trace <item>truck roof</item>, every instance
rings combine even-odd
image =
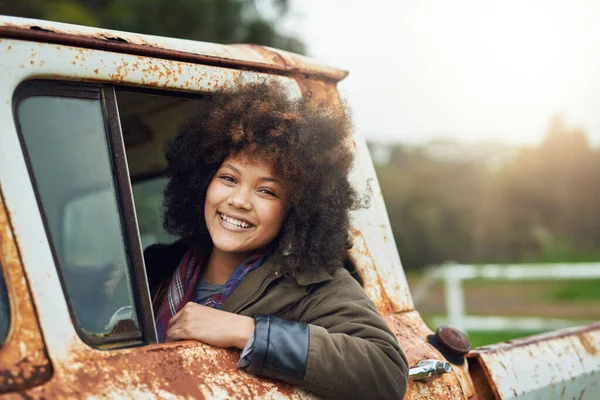
[[[133,33],[41,20],[7,16],[0,16],[0,37],[52,43],[152,57],[205,64],[240,69],[248,69],[284,75],[302,75],[337,82],[345,78],[349,72],[320,63],[309,57],[254,44],[239,44],[227,45]]]

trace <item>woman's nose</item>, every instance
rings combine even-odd
[[[249,195],[246,190],[241,189],[239,190],[235,190],[228,199],[228,203],[236,208],[244,209],[249,210],[253,207],[249,199]]]

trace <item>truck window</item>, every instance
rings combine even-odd
[[[119,190],[114,152],[109,135],[109,123],[102,90],[97,86],[84,86],[77,89],[47,83],[41,87],[31,84],[21,92],[15,106],[15,112],[40,208],[74,323],[80,336],[89,344],[97,346],[115,342],[134,343],[152,342],[153,332],[145,335],[140,322],[142,314],[136,292],[140,292],[132,275],[133,264],[123,208],[123,192]]]
[[[137,218],[139,225],[141,243],[144,249],[153,244],[158,243],[166,244],[171,243],[178,239],[165,231],[162,225],[162,214],[163,194],[167,181],[167,177],[156,177],[158,178],[148,179],[132,183],[132,187],[134,198]]]
[[[2,265],[0,262],[0,348],[7,337],[10,325],[10,311],[9,302],[6,284],[2,272]]]
[[[138,225],[142,247],[145,248],[156,243],[171,243],[179,238],[168,234],[163,228],[163,217],[162,213],[163,193],[168,180],[165,175],[166,169],[165,148],[169,140],[175,136],[180,125],[190,113],[195,112],[205,106],[210,99],[208,95],[189,94],[150,90],[143,90],[125,87],[121,88],[116,87],[116,94],[127,157]]]

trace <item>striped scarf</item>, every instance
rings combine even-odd
[[[161,343],[165,341],[169,320],[190,301],[195,301],[196,291],[203,265],[204,267],[205,260],[199,249],[193,247],[187,251],[173,275],[170,282],[166,293],[156,314],[157,339]],[[239,285],[247,274],[260,266],[265,258],[264,254],[254,254],[247,259],[239,266],[236,269],[225,284],[221,292],[210,296],[204,301],[203,305],[218,309],[220,309],[225,301],[229,296]]]

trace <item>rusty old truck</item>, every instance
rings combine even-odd
[[[223,89],[258,80],[274,80],[285,86],[293,96],[307,96],[324,108],[340,101],[336,86],[348,73],[303,56],[254,45],[220,45],[143,35],[20,18],[0,17],[0,262],[0,398],[235,398],[302,399],[315,397],[287,384],[248,375],[236,367],[238,353],[192,341],[158,344],[141,250],[152,243],[173,241],[162,229],[160,218],[165,169],[164,142],[173,136],[190,103],[220,95]],[[407,399],[600,399],[600,323],[471,350],[463,334],[446,326],[433,333],[415,310],[365,140],[355,137],[357,160],[351,179],[359,186],[371,179],[373,194],[371,207],[354,213],[353,246],[349,254],[359,273],[364,289],[394,332],[412,367]]]

